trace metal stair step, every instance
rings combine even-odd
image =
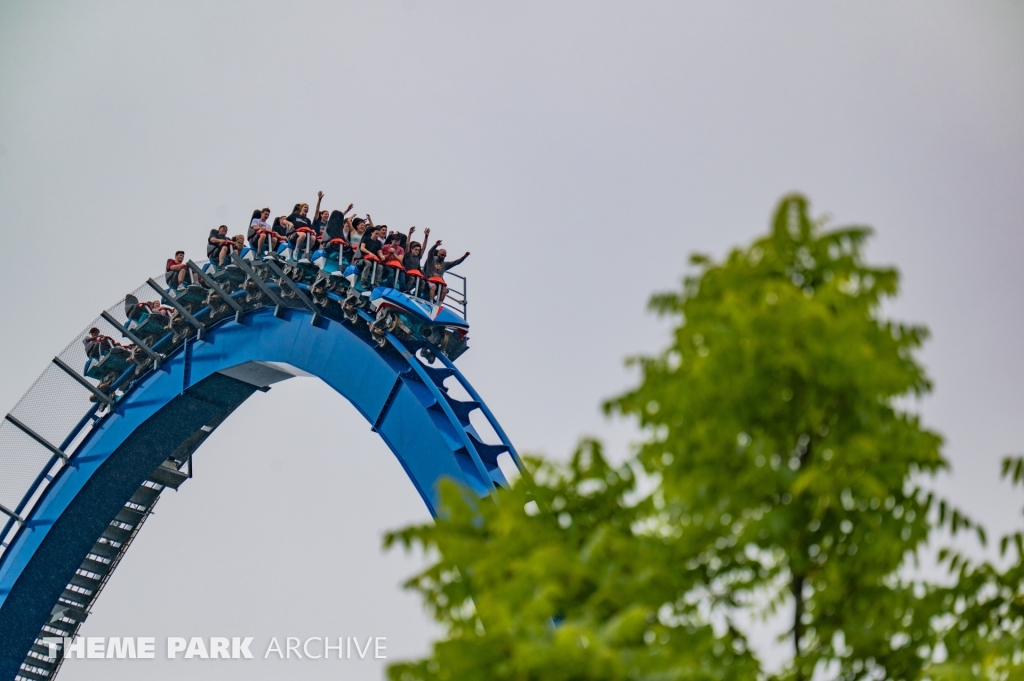
[[[177,470],[166,462],[158,467],[148,478],[151,481],[173,489],[177,490],[184,481],[188,479],[188,475]]]

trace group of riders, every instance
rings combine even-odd
[[[443,280],[445,273],[465,260],[470,252],[450,262],[439,238],[424,254],[424,250],[429,241],[430,229],[425,229],[422,243],[413,239],[417,227],[411,227],[408,232],[390,231],[386,225],[376,225],[368,213],[364,217],[350,216],[352,203],[344,210],[320,210],[324,193],[320,191],[311,219],[307,202],[296,204],[290,215],[277,217],[270,222],[270,208],[253,210],[247,234],[229,237],[226,224],[210,231],[207,241],[207,256],[214,267],[221,269],[229,265],[232,253],[240,253],[248,246],[259,258],[278,259],[283,247],[287,247],[294,262],[308,266],[317,254],[337,259],[339,272],[354,272],[364,288],[374,285],[388,286],[404,292],[413,290],[419,277],[423,279],[422,292],[441,303],[448,292]],[[165,282],[172,288],[185,287],[192,282],[192,274],[181,250],[166,265]],[[382,264],[381,268],[371,267],[372,263]]]
[[[376,225],[368,213],[363,218],[348,214],[354,209],[352,203],[344,210],[320,210],[324,194],[321,190],[311,220],[307,203],[296,204],[290,215],[277,217],[270,222],[270,208],[254,209],[246,235],[228,236],[228,227],[224,225],[210,231],[207,241],[207,255],[213,271],[224,271],[233,267],[232,256],[274,261],[300,269],[318,271],[317,277],[327,277],[327,270],[317,270],[322,263],[333,259],[332,274],[346,278],[351,286],[364,290],[384,286],[429,299],[440,305],[447,294],[444,274],[467,259],[469,252],[450,262],[439,238],[424,254],[431,230],[425,228],[422,242],[413,240],[417,227],[412,227],[406,232],[390,231],[386,225]],[[120,345],[93,327],[82,341],[88,360],[86,371],[113,350],[128,352],[132,347]],[[166,263],[165,282],[172,292],[180,292],[194,285],[193,272],[182,250]],[[170,318],[175,311],[155,301],[145,302],[132,298],[130,317],[143,313]]]

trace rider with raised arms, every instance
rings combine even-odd
[[[445,262],[447,251],[441,247],[442,240],[437,240],[433,247],[430,249],[424,269],[424,274],[428,280],[435,278],[443,280],[445,273],[463,262],[471,253],[467,251],[463,256],[453,261]],[[442,284],[430,283],[430,295],[432,300],[437,290],[439,285],[441,289],[438,303],[443,302],[448,290],[447,286]]]

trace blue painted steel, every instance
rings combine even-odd
[[[413,316],[418,321],[425,324],[439,324],[450,327],[468,329],[468,323],[451,310],[441,305],[433,304],[425,300],[416,298],[389,287],[377,287],[370,296],[371,302],[376,301],[386,302]]]
[[[444,476],[462,482],[484,496],[506,482],[497,464],[497,455],[508,450],[517,462],[518,458],[490,411],[448,359],[440,356],[445,368],[426,366],[395,337],[388,335],[391,348],[378,349],[365,328],[370,316],[361,311],[358,326],[325,318],[319,328],[309,324],[309,313],[290,308],[277,318],[268,307],[249,312],[241,325],[230,318],[210,329],[205,340],[189,340],[184,352],[177,352],[128,390],[113,412],[101,418],[51,484],[0,561],[0,680],[12,679],[55,602],[98,534],[144,479],[175,448],[191,438],[202,438],[256,389],[218,372],[249,362],[281,362],[318,377],[351,402],[390,447],[432,513],[437,513],[437,484]],[[479,407],[504,442],[501,446],[484,444],[470,422],[469,413]],[[454,374],[474,398],[470,403],[449,398],[443,381]]]

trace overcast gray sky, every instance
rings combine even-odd
[[[10,0],[0,5],[0,204],[5,257],[1,271],[0,402],[11,407],[53,355],[102,309],[158,271],[177,247],[198,258],[207,230],[223,222],[241,233],[251,209],[269,204],[276,215],[324,190],[329,209],[349,204],[394,227],[430,227],[455,256],[469,249],[471,351],[458,361],[521,450],[564,456],[582,433],[602,436],[620,459],[637,435],[630,424],[605,421],[597,405],[635,381],[622,358],[664,345],[667,328],[644,311],[649,293],[676,285],[690,250],[719,255],[763,232],[776,200],[791,189],[808,193],[817,212],[877,228],[869,258],[903,270],[903,293],[888,313],[933,329],[922,356],[937,387],[919,406],[928,425],[944,433],[954,470],[942,489],[996,531],[1019,527],[1022,499],[997,482],[999,457],[1024,448],[1024,300],[1024,5],[1016,3],[423,2],[70,2]],[[196,478],[162,501],[82,630],[87,635],[387,636],[390,658],[424,652],[432,631],[416,600],[397,586],[419,563],[379,551],[381,531],[429,517],[392,456],[347,404],[314,379],[294,379],[250,400],[197,455]],[[68,663],[63,679],[198,678],[380,678],[381,668],[370,663],[285,665],[82,662]],[[342,444],[308,427],[326,418],[345,426]]]

